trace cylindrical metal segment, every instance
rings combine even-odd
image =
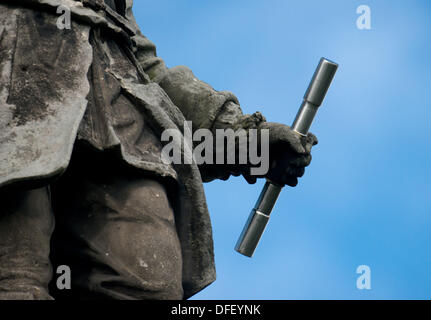
[[[338,66],[337,64],[322,57],[305,94],[303,102],[299,110],[291,127],[293,130],[303,136],[306,136],[313,121],[319,107],[322,103],[332,81]]]
[[[252,256],[257,246],[267,224],[271,212],[281,191],[282,187],[267,181],[258,199],[254,208],[251,213],[235,246],[235,250],[244,255],[250,257]]]
[[[297,114],[295,119],[291,127],[292,130],[298,133],[303,136],[307,136],[307,134],[317,112],[318,108],[318,106],[314,105],[309,102],[304,100],[298,113]]]
[[[282,187],[272,183],[269,181],[267,181],[264,186],[260,195],[255,205],[254,209],[263,213],[269,216],[281,191]]]
[[[268,221],[269,220],[269,216],[258,211],[253,209],[241,234],[239,238],[235,247],[236,251],[248,257],[252,257],[255,250],[264,231]]]
[[[304,100],[309,102],[319,107],[322,103],[333,79],[339,65],[325,58],[321,58],[318,66],[311,80],[308,88],[304,96]]]

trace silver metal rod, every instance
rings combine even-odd
[[[338,66],[337,64],[324,58],[321,58],[318,67],[317,67],[306,92],[303,99],[303,102],[299,110],[291,127],[293,130],[303,136],[306,136],[316,114],[318,109],[321,105],[337,70]]]
[[[257,201],[255,206],[252,210],[239,238],[236,245],[235,250],[244,255],[251,258],[269,219],[270,214],[281,191],[282,187],[267,181]]]
[[[292,130],[302,136],[306,136],[319,107],[322,103],[339,65],[325,58],[321,58],[305,94],[300,108],[291,127]],[[267,180],[255,206],[251,212],[249,217],[237,242],[235,250],[244,255],[251,258],[267,225],[271,212],[282,189],[282,187]]]

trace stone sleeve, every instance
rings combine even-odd
[[[243,114],[237,98],[232,93],[225,91],[217,91],[206,83],[196,78],[191,70],[185,66],[179,66],[171,68],[167,68],[163,60],[157,56],[155,45],[143,35],[139,34],[132,39],[135,46],[135,54],[143,70],[150,77],[151,81],[158,83],[168,95],[173,102],[181,111],[187,121],[191,121],[193,125],[193,131],[200,129],[209,129],[214,133],[216,129],[231,129],[235,130],[242,129],[246,130],[258,127],[260,123],[264,122],[265,118],[258,112],[251,115]],[[204,182],[211,181],[215,179],[227,179],[231,174],[238,175],[237,170],[230,170],[228,166],[212,165],[200,165],[200,171]]]

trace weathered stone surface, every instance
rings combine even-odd
[[[115,159],[138,175],[150,174],[161,180],[175,181],[175,194],[168,195],[175,200],[175,225],[181,245],[182,265],[182,285],[186,299],[216,280],[211,225],[202,182],[219,178],[226,179],[232,174],[244,173],[244,169],[226,165],[199,167],[195,163],[166,165],[161,160],[161,132],[166,129],[177,129],[181,132],[199,129],[269,129],[271,142],[279,152],[272,154],[281,159],[274,174],[281,177],[281,183],[291,183],[291,177],[303,173],[303,167],[310,162],[309,152],[315,141],[312,135],[302,142],[285,125],[266,123],[262,114],[244,115],[235,96],[229,92],[220,92],[196,78],[188,67],[167,68],[162,59],[157,57],[155,45],[139,32],[131,10],[132,0],[124,0],[120,9],[113,6],[120,1],[109,1],[109,7],[101,0],[1,0],[0,9],[0,187],[20,182],[38,181],[45,186],[68,167],[73,147],[83,144],[102,155],[100,162]],[[72,14],[72,30],[59,30],[56,26],[56,10],[59,5],[69,6]],[[87,208],[102,207],[102,213],[110,210],[109,194],[101,191],[99,195],[86,202]],[[122,177],[125,190],[114,190],[110,195],[118,195],[119,203],[126,198],[127,180]],[[48,246],[49,234],[37,238]],[[193,122],[193,129],[184,124],[186,120]],[[108,165],[102,175],[112,173]],[[297,151],[299,147],[306,149],[299,156]],[[85,158],[80,167],[84,169],[87,163]],[[254,182],[256,178],[246,177],[249,182]],[[137,206],[126,209],[142,210]],[[104,188],[103,183],[93,189]],[[71,196],[76,195],[71,187]]]
[[[60,31],[55,26],[55,17],[44,13],[20,9],[12,10],[0,4],[0,20],[3,28],[0,49],[0,83],[0,186],[22,179],[40,179],[49,177],[63,171],[67,166],[71,153],[76,134],[87,104],[86,98],[89,88],[87,72],[92,60],[92,50],[88,42],[89,28],[85,26],[76,26],[76,32]],[[41,23],[36,29],[34,23]],[[51,50],[54,45],[58,50]],[[50,19],[54,23],[47,23]]]

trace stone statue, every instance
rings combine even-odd
[[[202,182],[242,175],[252,184],[257,178],[267,177],[280,184],[294,186],[311,160],[310,148],[318,142],[313,134],[300,138],[285,125],[267,122],[261,114],[243,115],[237,99],[232,93],[215,91],[211,86],[195,78],[191,70],[183,66],[168,68],[157,55],[155,45],[141,34],[132,13],[132,0],[0,0],[0,299],[187,299],[214,281],[215,273],[211,227]],[[251,176],[250,171],[251,164],[167,164],[162,158],[162,132],[167,129],[194,130],[201,128],[213,131],[220,129],[269,130],[270,170],[263,176]],[[71,268],[72,290],[58,290],[53,280],[53,268],[65,264]],[[71,28],[58,28],[58,7],[69,8],[71,16]],[[185,128],[188,120],[193,128]]]

